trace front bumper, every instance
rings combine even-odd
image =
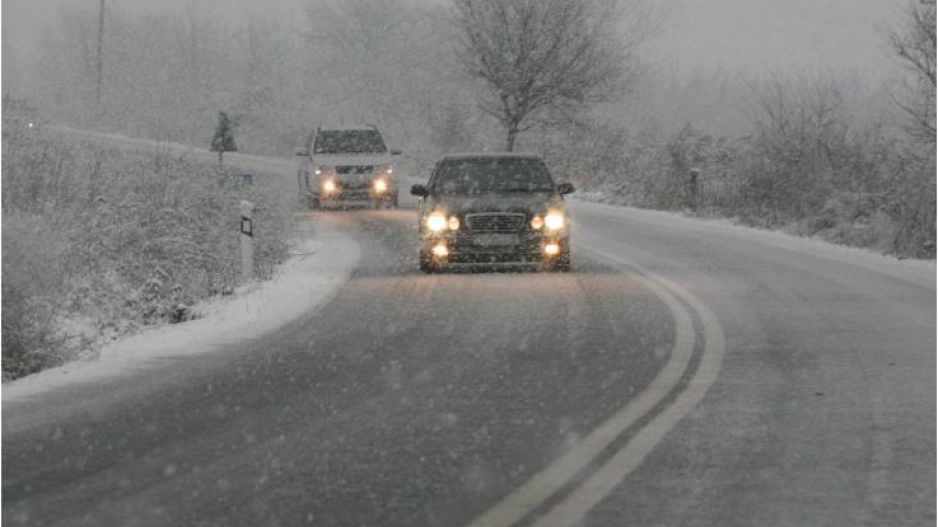
[[[440,263],[465,263],[469,264],[506,263],[541,263],[562,258],[569,254],[569,237],[567,233],[552,234],[535,231],[518,233],[518,243],[509,245],[485,245],[476,243],[476,237],[470,233],[460,232],[455,233],[423,234],[421,242],[421,251]],[[446,246],[447,252],[446,256],[433,255],[433,249],[440,245]],[[554,245],[558,249],[556,254],[548,254],[546,250],[549,245]]]
[[[316,197],[321,201],[373,201],[380,200],[393,201],[397,194],[396,189],[390,190],[386,192],[377,192],[372,189],[341,189],[334,192],[320,192]]]
[[[314,179],[310,177],[307,188],[309,196],[321,202],[332,201],[396,201],[398,190],[396,179],[379,176],[349,180],[331,176],[318,176]],[[380,189],[375,185],[379,181],[384,181],[384,188]],[[332,186],[331,190],[327,188],[328,184]]]

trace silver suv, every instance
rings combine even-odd
[[[373,125],[317,128],[304,147],[297,149],[296,155],[302,157],[298,173],[301,194],[305,195],[309,209],[323,209],[334,203],[351,204],[368,204],[376,208],[398,206],[398,188],[393,156],[400,155],[400,151],[389,150],[380,131]]]

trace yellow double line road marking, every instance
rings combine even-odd
[[[696,313],[703,329],[704,347],[699,366],[693,376],[671,404],[657,414],[605,463],[533,523],[533,527],[568,527],[576,524],[634,470],[674,426],[701,401],[717,377],[725,350],[723,331],[719,321],[707,305],[673,282],[602,251],[580,248],[601,260],[631,273],[633,279],[653,292],[668,308],[675,320],[676,335],[674,347],[667,362],[647,387],[625,407],[608,419],[568,452],[470,523],[467,527],[510,527],[543,504],[572,480],[578,473],[589,465],[625,431],[648,414],[678,386],[692,358],[696,339],[692,317],[685,304]]]

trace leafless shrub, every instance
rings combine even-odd
[[[3,328],[2,335],[3,365],[3,378],[8,379],[26,375],[59,364],[73,354],[74,344],[80,343],[81,335],[71,335],[63,327],[61,299],[65,290],[63,258],[68,246],[63,233],[56,230],[34,214],[4,214],[3,222],[2,311]]]
[[[91,145],[37,139],[25,142],[4,142],[3,187],[4,294],[3,299],[4,325],[3,369],[7,376],[21,376],[89,349],[86,336],[98,344],[150,324],[179,322],[195,315],[190,308],[196,301],[230,290],[237,282],[240,270],[238,202],[245,198],[260,205],[256,219],[258,268],[268,275],[285,257],[291,217],[291,202],[262,186],[262,177],[254,187],[239,190],[227,186],[214,167],[163,154],[137,154]]]
[[[706,216],[732,217],[745,224],[819,237],[839,243],[870,248],[905,257],[933,258],[935,254],[935,156],[924,155],[888,130],[880,119],[860,119],[843,84],[830,75],[771,76],[753,86],[752,134],[738,139],[716,138],[690,125],[671,135],[641,134],[629,135],[615,125],[594,123],[578,127],[568,136],[550,142],[544,151],[557,160],[553,163],[577,177],[587,196],[642,207],[683,211]],[[691,169],[699,170],[697,193],[689,195]]]

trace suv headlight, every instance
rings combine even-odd
[[[426,217],[426,225],[429,230],[433,232],[438,233],[448,229],[452,231],[457,231],[460,227],[460,221],[458,217],[454,215],[449,217],[448,220],[445,213],[441,211],[435,211]]]
[[[548,230],[558,230],[562,229],[565,225],[565,218],[562,212],[556,211],[551,211],[545,216],[544,223]]]
[[[433,232],[440,232],[447,228],[447,219],[444,213],[436,211],[427,216],[426,221],[426,225],[429,230]]]

